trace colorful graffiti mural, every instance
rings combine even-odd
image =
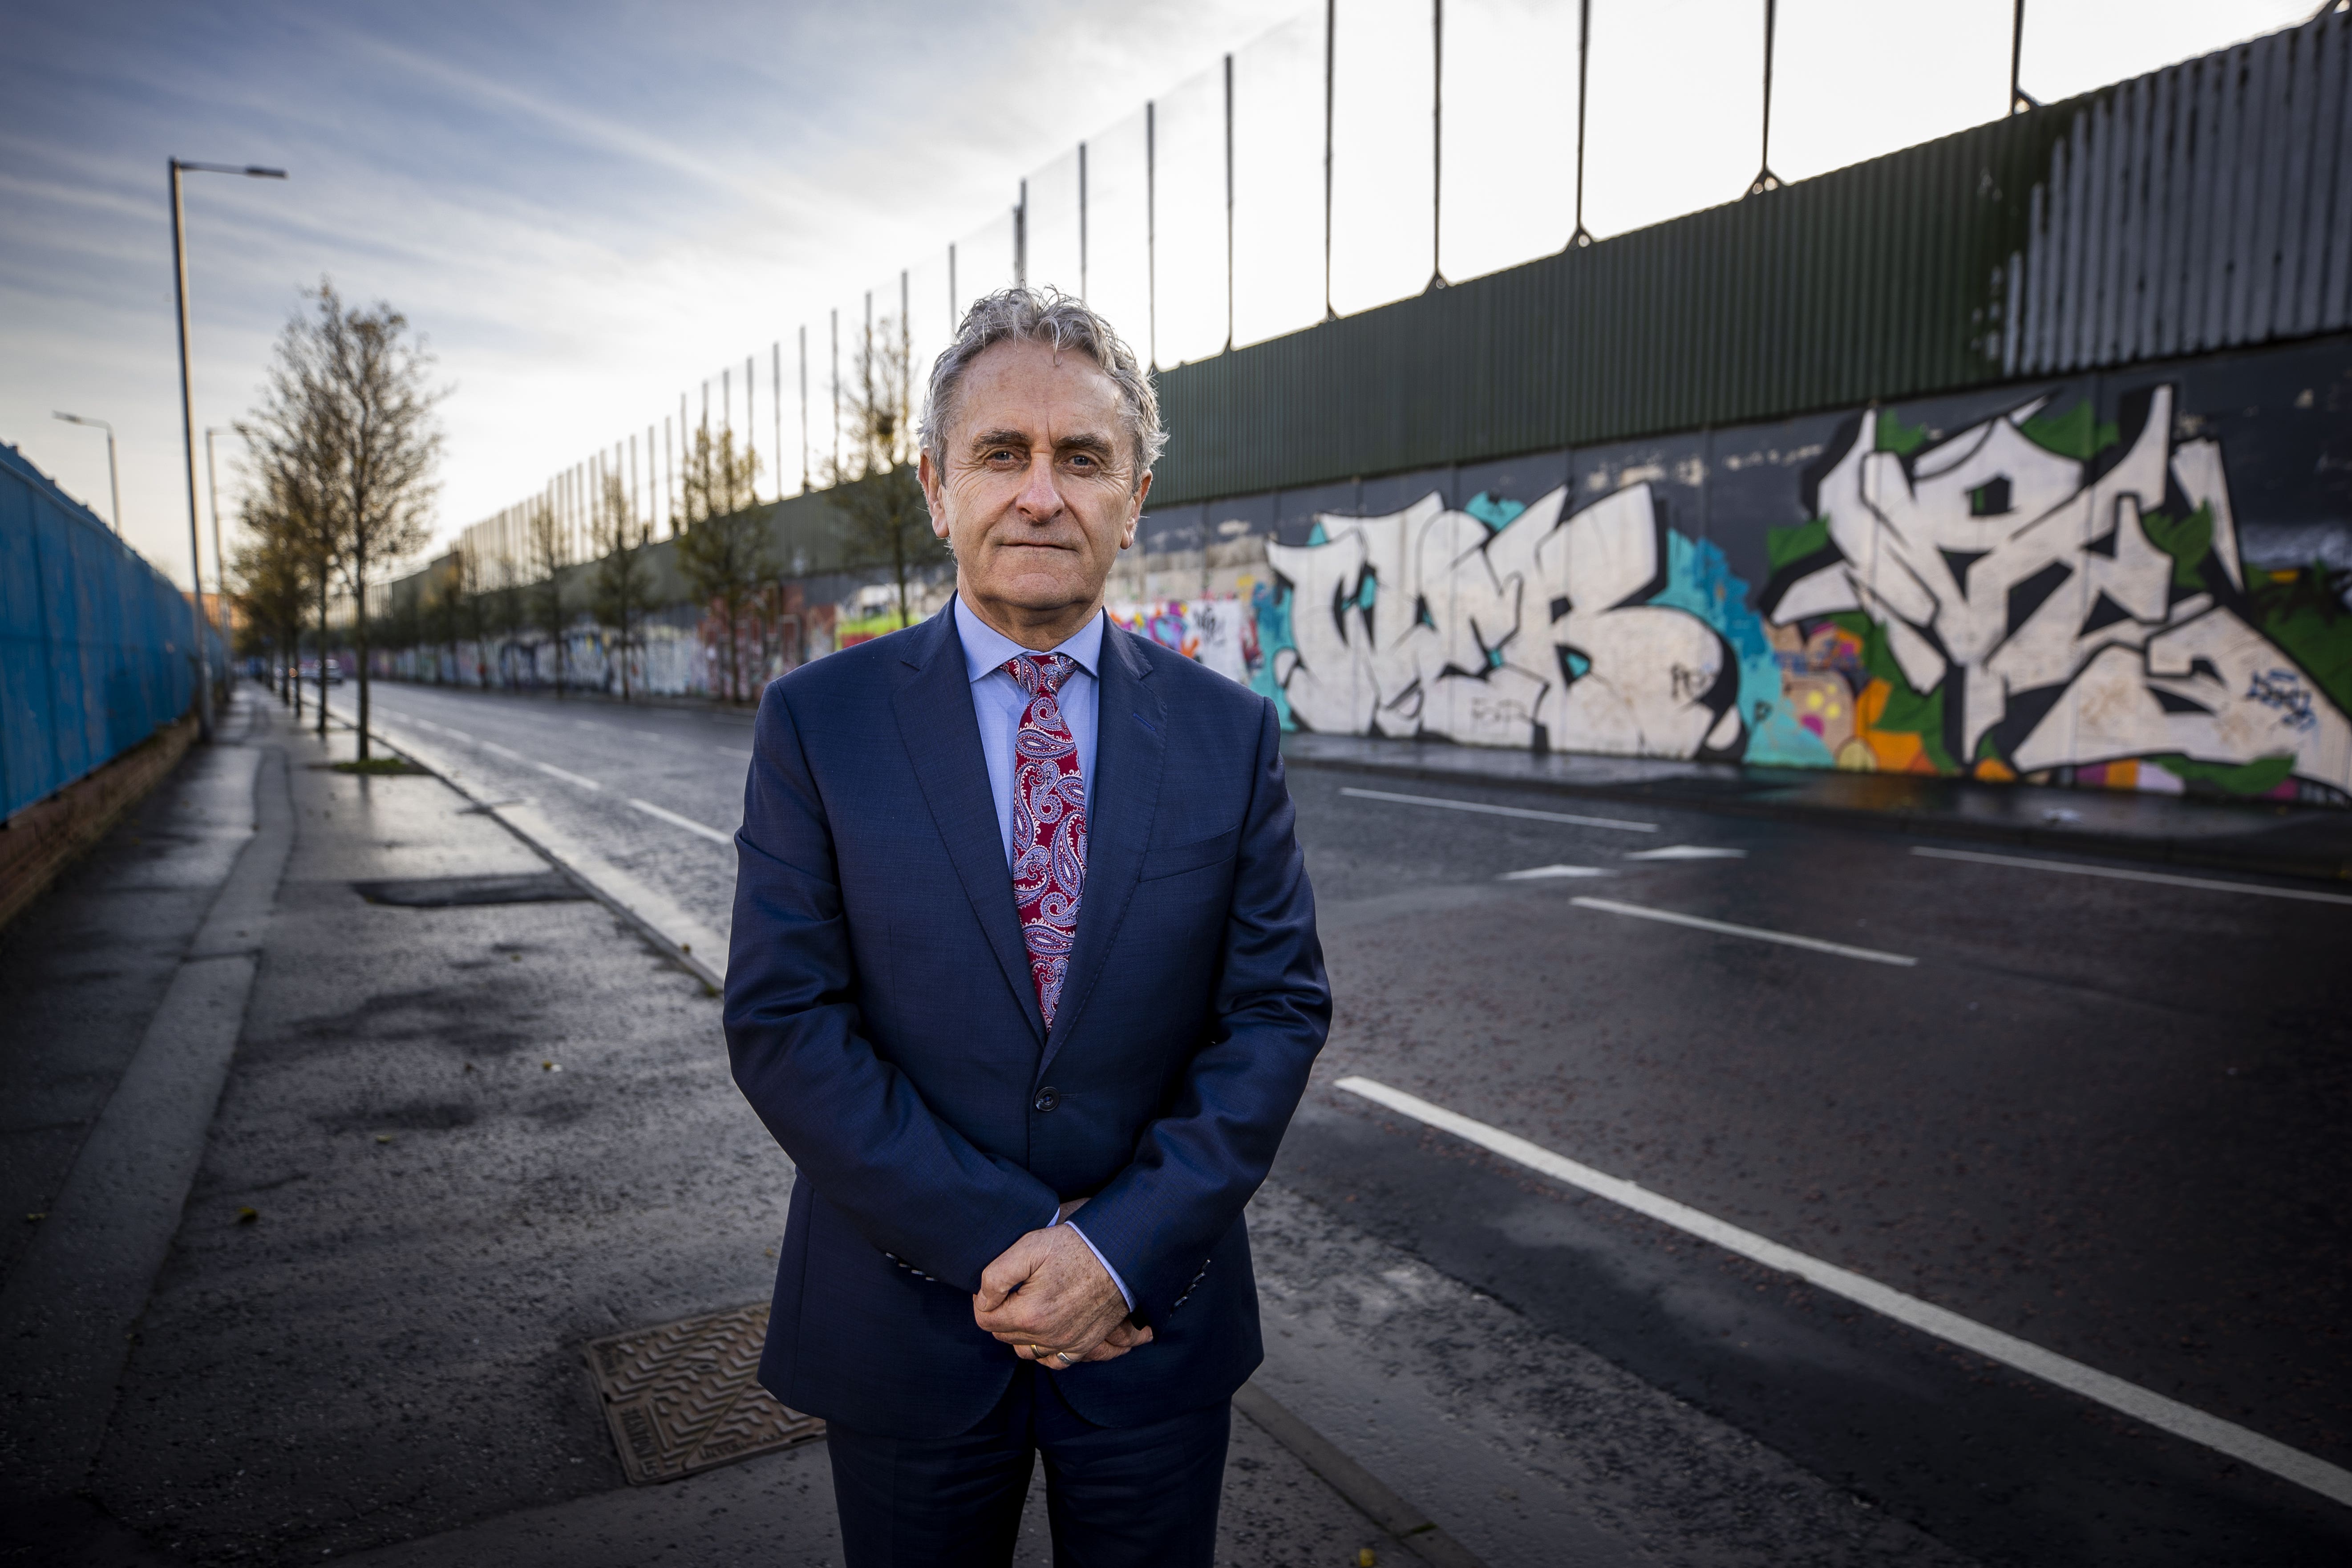
[[[1266,546],[1273,582],[1257,585],[1232,633],[1210,605],[1171,605],[1121,620],[1233,672],[1231,654],[1210,660],[1199,626],[1233,642],[1244,679],[1276,700],[1294,728],[1602,753],[2012,779],[2023,776],[2147,789],[2352,800],[2352,620],[2337,570],[2251,571],[2242,560],[2221,444],[2176,429],[2175,388],[2159,384],[2127,400],[2119,421],[2096,423],[2090,403],[2038,396],[1939,438],[1889,409],[1854,414],[1802,479],[1793,523],[1763,525],[1770,577],[1755,584],[1735,574],[1718,545],[1675,528],[1653,479],[1638,479],[1572,511],[1567,485],[1526,502],[1483,492],[1454,510],[1434,491],[1403,510],[1368,518],[1318,512],[1304,544]]]

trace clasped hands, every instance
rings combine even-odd
[[[1128,1306],[1112,1279],[1085,1240],[1063,1224],[1024,1234],[985,1268],[973,1304],[976,1323],[1021,1357],[1056,1371],[1086,1363],[1112,1360],[1152,1340],[1151,1329],[1130,1322]],[[1087,1201],[1082,1198],[1063,1205],[1056,1219],[1066,1219]]]

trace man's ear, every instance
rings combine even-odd
[[[924,493],[934,535],[943,541],[950,537],[940,474],[935,466],[930,453],[926,449],[919,454],[918,478]]]
[[[1139,525],[1139,519],[1152,482],[1152,474],[1148,469],[1142,476],[1132,496],[1120,545],[1122,550],[1133,547]]]

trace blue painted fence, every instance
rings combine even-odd
[[[115,537],[100,519],[67,495],[13,447],[0,443],[0,819],[36,803],[127,751],[188,710],[195,698],[189,600],[172,582]],[[205,638],[216,678],[226,672],[225,651],[216,634]]]

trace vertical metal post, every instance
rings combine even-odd
[[[1224,351],[1231,352],[1234,342],[1234,56],[1228,51],[1223,59],[1225,239],[1228,330]]]
[[[2038,102],[2021,89],[2021,53],[2025,0],[2015,0],[2013,12],[2011,68],[2010,79],[2008,114],[2012,115],[2026,112],[2038,106]]]
[[[205,430],[208,502],[211,514],[215,562],[216,612],[225,654],[230,650],[231,632],[226,594],[226,563],[218,505],[215,438],[218,430],[209,427]],[[110,463],[111,470],[113,444],[110,431]]]
[[[833,481],[837,482],[840,464],[840,382],[838,308],[831,309],[832,400],[833,408],[832,464]]]
[[[1026,289],[1027,192],[1026,182],[1025,177],[1019,182],[1019,201],[1013,211],[1014,268],[1016,287]]]
[[[1088,186],[1087,145],[1082,140],[1077,146],[1078,172],[1078,210],[1080,299],[1087,296],[1088,272]]]
[[[629,437],[629,465],[630,521],[634,526],[639,518],[642,500],[639,479],[636,435],[633,432]]]
[[[109,458],[110,510],[110,515],[116,536],[121,538],[119,474],[115,434],[110,423],[105,428]]]
[[[205,623],[202,612],[202,563],[198,521],[189,352],[188,300],[185,268],[181,162],[174,157],[168,160],[177,315],[180,377],[183,404],[184,445],[192,556],[192,580],[194,591],[190,602],[199,737],[207,743],[215,737],[209,672],[205,657]],[[323,690],[325,649],[321,645],[321,679]]]
[[[745,446],[750,455],[756,460],[755,356],[746,354],[746,434]],[[754,504],[757,500],[756,466],[749,485],[750,498]]]
[[[1442,250],[1443,95],[1444,13],[1443,0],[1433,0],[1433,270],[1426,289],[1433,290],[1447,287],[1442,269]]]
[[[1568,245],[1571,248],[1588,248],[1594,241],[1584,221],[1585,164],[1591,0],[1580,0],[1579,79],[1576,145],[1575,226]]]
[[[1334,129],[1336,68],[1336,0],[1327,0],[1326,25],[1326,46],[1324,181],[1324,275],[1326,303],[1325,321],[1337,320],[1332,300]]]
[[[912,416],[911,395],[912,361],[910,310],[910,277],[908,269],[902,268],[899,321],[901,340],[899,347],[900,384],[898,390],[898,439],[903,443],[910,438]]]
[[[1759,174],[1746,194],[1752,195],[1777,190],[1782,183],[1769,167],[1769,137],[1777,0],[1764,0],[1765,18],[1761,142],[1762,156]]]
[[[1150,368],[1157,369],[1156,335],[1156,101],[1146,100],[1147,212],[1148,361]]]
[[[949,305],[948,318],[951,336],[960,325],[960,300],[957,279],[957,245],[951,242],[948,247],[948,285]]]
[[[807,327],[803,322],[798,331],[799,361],[799,383],[803,457],[802,494],[807,494],[811,489],[811,471],[809,429]]]
[[[785,470],[782,444],[781,341],[772,341],[772,396],[773,433],[773,449],[776,466],[775,477],[777,500],[781,501],[784,497]]]

